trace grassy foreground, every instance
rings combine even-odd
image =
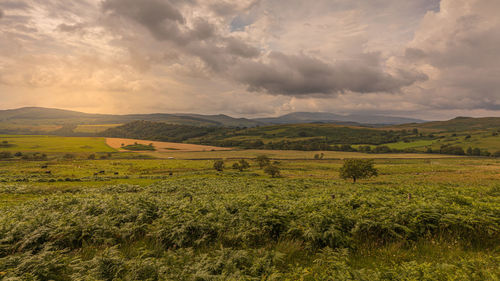
[[[283,178],[270,179],[251,161],[251,169],[243,172],[230,169],[220,172],[213,171],[211,160],[98,160],[0,161],[0,280],[498,280],[500,272],[500,160],[491,159],[449,158],[445,159],[382,159],[374,160],[381,176],[355,184],[339,180],[338,175],[342,160],[280,160]],[[236,160],[225,161],[228,168]]]

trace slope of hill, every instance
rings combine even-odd
[[[500,129],[477,131],[472,130],[459,132],[450,131],[427,131],[416,128],[410,129],[406,127],[397,129],[393,127],[385,128],[374,128],[328,124],[288,124],[264,126],[248,128],[204,127],[177,125],[146,121],[138,121],[105,130],[100,136],[181,142],[226,147],[237,147],[249,149],[335,150],[372,152],[379,153],[402,152],[432,152],[446,154],[452,154],[478,156],[487,156],[500,150]]]
[[[343,125],[352,125],[369,124],[373,125],[382,124],[390,125],[394,124],[415,123],[420,123],[425,121],[417,119],[408,118],[377,115],[362,115],[358,114],[342,115],[324,112],[296,112],[277,117],[271,118],[258,118],[254,120],[269,124],[285,124],[308,123],[333,123]]]
[[[118,138],[142,139],[147,140],[170,142],[182,142],[194,138],[209,134],[225,132],[231,129],[220,127],[202,127],[185,125],[167,124],[162,122],[140,121],[135,121],[116,127],[107,129],[103,132],[99,133],[100,136]]]
[[[100,136],[126,138],[183,142],[208,145],[228,147],[257,148],[284,149],[311,150],[330,150],[330,146],[339,145],[364,144],[377,145],[400,141],[406,136],[414,134],[405,130],[391,131],[362,127],[344,126],[329,124],[302,124],[265,126],[241,129],[235,128],[211,127],[199,127],[180,125],[171,125],[163,123],[144,121],[136,121],[124,125],[108,129],[100,134]]]
[[[443,121],[436,121],[428,122],[417,124],[406,124],[395,127],[406,127],[426,129],[441,131],[454,132],[459,132],[472,131],[485,130],[500,129],[500,117],[485,117],[481,118],[463,117],[457,117],[451,120]]]
[[[224,115],[175,114],[165,114],[161,113],[153,114],[136,114],[122,115],[100,114],[92,114],[66,110],[36,107],[26,107],[24,108],[5,110],[0,110],[0,133],[12,133],[37,134],[44,133],[71,134],[78,125],[89,125],[120,124],[127,123],[138,120],[143,120],[168,123],[171,124],[210,127],[214,126],[233,127],[253,127],[261,124],[260,122],[243,118],[234,118]]]

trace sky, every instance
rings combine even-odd
[[[225,114],[237,117],[276,116],[296,111],[392,115],[434,120],[448,119],[457,116],[500,116],[500,0],[245,0],[234,1],[218,0],[0,0],[0,109],[36,106],[59,108],[95,113],[176,113]]]

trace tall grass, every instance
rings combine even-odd
[[[428,188],[403,184],[389,187],[369,184],[349,185],[333,184],[327,180],[289,179],[269,179],[228,176],[217,178],[176,178],[148,186],[115,185],[104,188],[81,188],[69,193],[56,193],[15,206],[3,207],[0,214],[0,279],[9,280],[302,280],[493,280],[499,275],[500,199],[496,187],[462,187],[458,193],[455,187],[445,185]],[[374,268],[357,266],[354,257],[367,249],[390,249],[394,244],[406,249],[411,249],[423,241],[447,247],[477,251],[482,254],[461,259],[424,261],[404,258],[381,264]],[[409,200],[407,193],[414,194]]]

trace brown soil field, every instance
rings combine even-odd
[[[226,148],[211,146],[200,145],[180,143],[166,142],[153,141],[145,140],[127,139],[119,138],[106,138],[106,143],[107,145],[120,151],[129,151],[121,148],[123,146],[132,145],[136,143],[139,144],[148,145],[152,143],[155,148],[158,152],[189,151],[211,151],[230,150],[230,148]]]

